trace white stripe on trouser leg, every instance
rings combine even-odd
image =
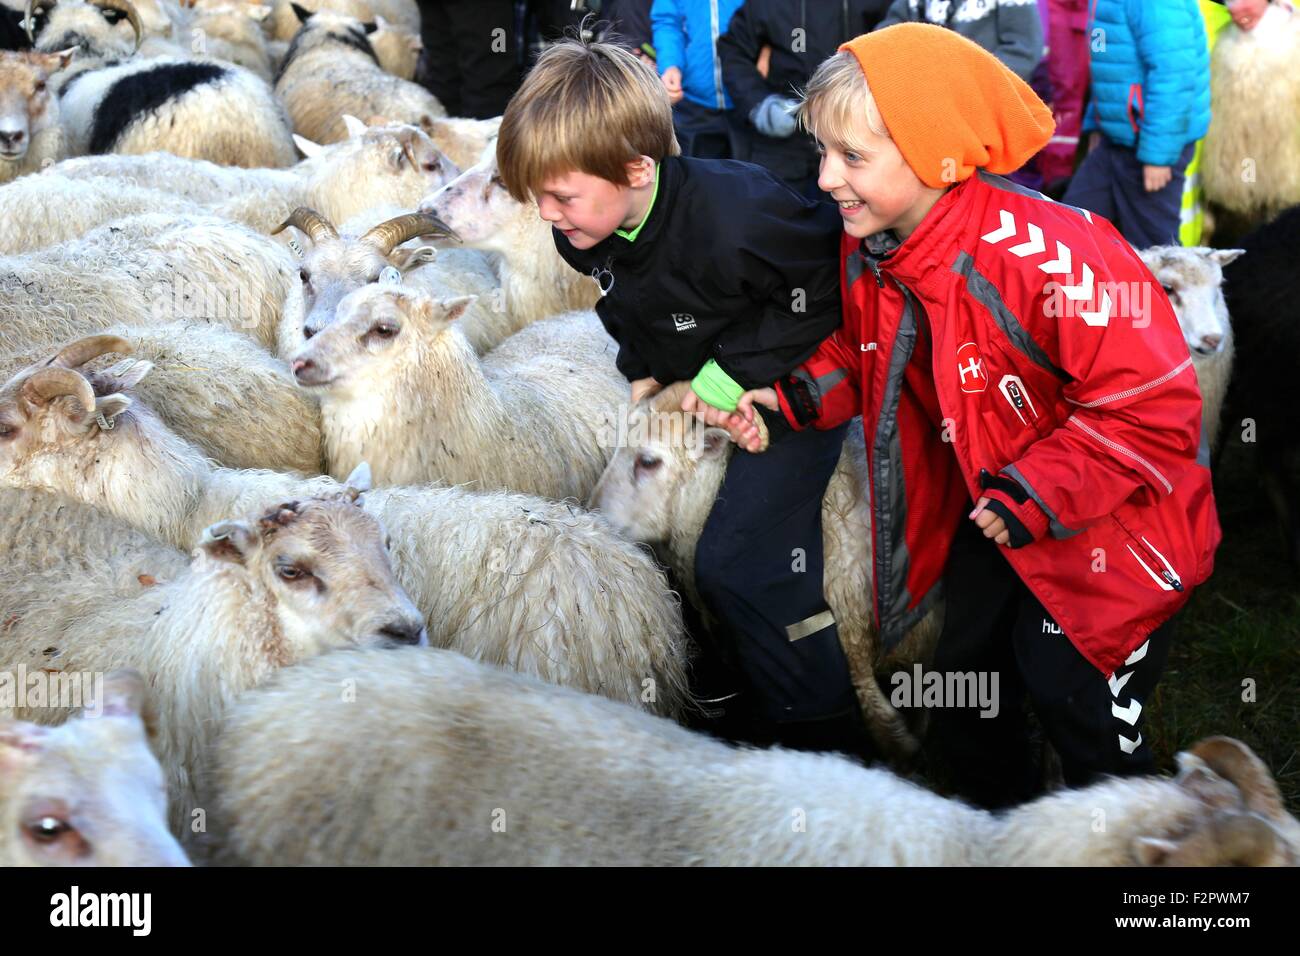
[[[826,610],[789,626],[786,628],[789,641],[793,642],[831,626],[835,623],[834,615],[830,610]]]
[[[1125,705],[1121,706],[1118,699],[1120,693],[1134,672],[1130,671],[1121,675],[1117,671],[1108,677],[1108,683],[1114,700],[1111,705],[1113,717],[1126,723],[1131,727],[1135,726],[1142,710],[1142,704],[1135,698],[1130,697]],[[1133,754],[1142,745],[1142,737],[1139,731],[1135,739],[1128,738],[1122,732],[1117,735],[1119,749],[1126,754]],[[1149,639],[1133,651],[1124,663],[1125,667],[1133,666],[1144,658],[1149,648]]]

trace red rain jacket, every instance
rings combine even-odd
[[[869,462],[876,616],[885,645],[895,644],[935,600],[953,534],[981,493],[1001,501],[1033,537],[1032,543],[1003,550],[1016,572],[1082,654],[1108,676],[1209,577],[1220,536],[1201,424],[1201,399],[1189,353],[1168,299],[1140,259],[1109,222],[981,171],[945,194],[905,243],[843,238],[843,325],[778,388],[782,411],[792,427],[830,428],[862,413]],[[925,401],[903,382],[920,321],[929,324],[933,380],[943,420],[932,423]]]

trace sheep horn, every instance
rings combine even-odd
[[[88,0],[89,3],[102,9],[112,9],[124,14],[133,28],[135,39],[134,52],[138,51],[143,40],[144,28],[138,12],[134,6],[127,0]]]
[[[339,239],[339,234],[333,224],[327,219],[312,209],[300,206],[294,209],[287,219],[272,231],[272,235],[278,234],[286,228],[292,226],[307,234],[315,243],[323,238],[332,239]]]
[[[394,248],[402,243],[419,236],[439,236],[459,240],[455,232],[438,217],[428,213],[409,213],[386,221],[375,226],[362,236],[361,240],[372,245],[386,257]]]
[[[29,40],[34,44],[35,40],[33,28],[33,18],[36,11],[48,7],[53,6],[56,0],[27,0],[25,16],[23,21],[26,34]]]
[[[47,364],[52,367],[75,369],[104,354],[113,353],[128,355],[133,351],[132,345],[124,338],[110,335],[98,335],[81,339],[66,346]]]
[[[96,400],[91,384],[76,371],[62,368],[45,368],[32,375],[22,386],[22,396],[28,401],[34,404],[45,404],[60,397],[69,396],[76,398],[81,404],[85,413],[89,414],[95,407]]]

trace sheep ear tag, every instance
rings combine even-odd
[[[402,282],[401,274],[398,269],[390,265],[384,268],[379,275],[379,284],[386,286],[400,286]]]
[[[293,236],[289,236],[287,240],[288,245],[297,258],[302,259],[305,257],[304,252],[301,246]]]

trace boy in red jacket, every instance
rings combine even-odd
[[[940,27],[909,23],[857,38],[820,66],[801,109],[822,153],[819,185],[839,203],[844,223],[842,257],[843,324],[810,359],[772,388],[746,392],[731,415],[708,413],[750,451],[760,446],[756,404],[768,429],[828,429],[862,413],[870,465],[875,609],[883,644],[893,647],[942,594],[947,612],[934,669],[998,673],[1001,697],[995,718],[966,707],[932,713],[932,740],[970,798],[991,806],[1022,800],[1037,790],[1022,707],[1026,694],[1059,754],[1067,783],[1078,786],[1097,773],[1148,773],[1153,760],[1141,732],[1141,710],[1160,676],[1170,637],[1169,619],[1208,575],[1220,536],[1201,428],[1201,400],[1190,358],[1170,304],[1136,254],[1109,222],[993,176],[1013,171],[1045,144],[1054,130],[1051,115],[1032,90],[980,47]]]

